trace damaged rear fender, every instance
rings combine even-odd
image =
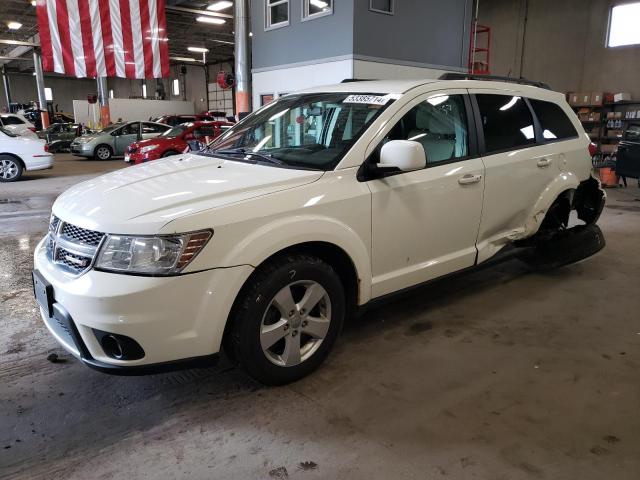
[[[606,194],[602,188],[600,182],[592,176],[590,178],[580,183],[573,197],[572,208],[576,210],[579,219],[583,221],[588,225],[596,223],[600,216],[604,207],[606,200]]]

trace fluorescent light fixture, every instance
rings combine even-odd
[[[179,78],[178,80],[177,78],[173,80],[172,85],[173,95],[177,96],[178,95],[180,94],[180,85]]]
[[[520,130],[527,140],[529,140],[534,139],[535,135],[534,133],[534,129],[533,125],[531,125],[520,129]]]
[[[512,97],[512,99],[506,104],[500,108],[501,111],[505,111],[508,110],[514,106],[520,98],[521,97]]]
[[[554,133],[547,129],[546,128],[543,132],[543,137],[546,139],[556,139],[557,137]]]
[[[190,57],[172,56],[171,55],[170,59],[175,61],[184,62],[196,62],[199,61],[195,59]]]
[[[207,10],[212,11],[219,11],[223,10],[232,6],[234,4],[230,1],[226,0],[221,0],[211,4],[207,7]]]
[[[111,89],[109,91],[109,98],[114,98],[114,91],[115,90]]]
[[[226,23],[226,20],[221,18],[206,16],[198,16],[196,19],[197,22],[211,24],[221,25]]]
[[[202,53],[206,53],[210,51],[206,48],[202,47],[188,47],[187,50],[191,52]]]
[[[142,87],[142,92],[143,98],[147,98],[147,88],[146,84],[143,84]]]
[[[32,0],[31,3],[31,5],[35,7],[37,5],[37,1],[36,0]]]
[[[53,98],[52,89],[48,87],[45,87],[44,89],[45,95],[45,99],[48,101],[53,101]]]
[[[12,30],[17,30],[21,28],[22,26],[22,24],[18,22],[14,21],[11,21],[7,23],[7,27]]]

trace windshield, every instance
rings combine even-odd
[[[231,155],[235,153],[237,158],[257,162],[271,158],[273,164],[284,166],[328,170],[333,169],[352,145],[377,117],[392,101],[390,97],[373,94],[326,93],[312,94],[288,95],[259,110],[225,132],[199,154],[218,154]]]
[[[187,126],[185,125],[179,125],[163,132],[160,136],[165,137],[172,137],[170,138],[176,137],[183,133],[187,128]]]
[[[108,126],[101,130],[100,129],[100,133],[109,133],[120,127],[124,125],[123,123],[117,123]]]

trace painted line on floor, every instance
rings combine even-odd
[[[39,216],[50,216],[50,210],[27,210],[24,211],[0,213],[0,219],[9,219],[22,217]]]

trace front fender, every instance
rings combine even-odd
[[[355,268],[358,280],[359,288],[358,300],[360,304],[366,303],[370,298],[371,292],[371,268],[369,259],[368,248],[363,239],[349,226],[335,219],[318,215],[296,215],[296,216],[277,219],[262,226],[252,231],[238,243],[230,248],[220,263],[225,266],[246,265],[257,267],[274,254],[293,246],[311,242],[323,242],[331,244],[340,248],[349,256]]]
[[[538,198],[524,227],[524,231],[521,238],[528,238],[537,232],[549,209],[558,197],[564,192],[577,189],[580,184],[580,180],[575,174],[568,172],[561,172],[543,191]]]

